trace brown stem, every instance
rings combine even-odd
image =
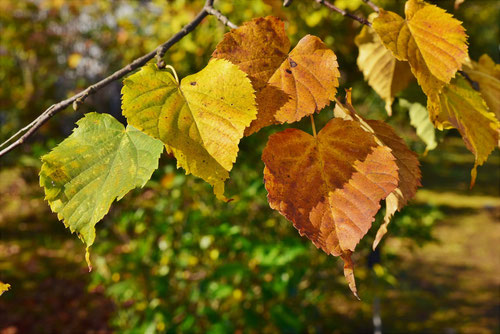
[[[365,3],[372,8],[372,10],[378,13],[380,12],[378,11],[380,11],[378,6],[373,3],[372,1],[368,0],[361,0]]]
[[[361,23],[367,26],[371,27],[371,23],[367,20],[365,18],[359,17],[351,13],[340,8],[325,0],[313,0],[316,2],[325,6],[331,10],[341,14],[342,15],[346,17],[348,17]]]
[[[4,149],[0,151],[0,157],[6,154],[22,144],[38,130],[45,123],[56,114],[73,104],[74,110],[78,109],[79,105],[89,96],[95,93],[112,82],[121,78],[144,65],[156,56],[158,64],[164,65],[162,58],[167,50],[196,28],[202,21],[207,16],[212,14],[223,23],[229,26],[235,26],[224,16],[213,8],[213,4],[214,0],[206,0],[205,5],[195,18],[167,41],[163,44],[157,47],[156,49],[141,57],[136,59],[129,64],[109,76],[94,84],[77,94],[69,98],[59,102],[51,106],[47,109],[31,123],[21,130],[27,130],[18,139]],[[24,131],[20,131],[0,145],[0,147],[5,146]]]

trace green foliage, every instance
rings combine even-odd
[[[49,203],[51,208],[71,231],[76,232],[89,248],[93,244],[95,237],[95,224],[102,219],[115,199],[119,200],[132,189],[136,187],[142,187],[150,178],[154,170],[158,168],[158,159],[163,150],[163,146],[161,142],[146,135],[130,126],[126,129],[116,120],[112,116],[94,113],[87,113],[84,118],[77,122],[78,126],[71,135],[49,153],[41,158],[43,162],[40,173],[40,184],[45,190],[45,198]]]

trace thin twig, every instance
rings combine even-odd
[[[234,25],[226,18],[221,14],[215,14],[213,7],[214,0],[206,0],[205,5],[195,18],[167,41],[163,44],[157,47],[156,49],[141,57],[136,59],[132,62],[109,76],[94,84],[77,94],[69,98],[59,102],[51,106],[47,109],[31,123],[19,131],[5,142],[0,145],[2,147],[26,130],[17,140],[4,149],[0,151],[0,157],[4,155],[24,143],[30,137],[44,124],[52,117],[72,104],[76,111],[79,106],[89,96],[95,93],[109,84],[121,78],[144,65],[156,56],[158,61],[161,62],[166,51],[197,27],[205,17],[211,14],[228,26]]]
[[[367,20],[365,18],[359,17],[353,14],[338,7],[327,1],[323,0],[313,0],[316,2],[325,6],[333,11],[337,12],[346,17],[348,17],[361,23],[362,24],[366,25],[371,27],[371,23]]]
[[[376,12],[379,13],[379,11],[380,11],[378,6],[373,3],[372,1],[368,0],[361,0],[364,2],[369,6]]]
[[[238,28],[238,26],[230,21],[230,20],[219,11],[216,9],[210,6],[206,8],[206,11],[211,15],[212,15],[217,18],[220,22],[229,27],[232,29],[234,29]]]
[[[312,129],[313,135],[316,139],[317,136],[316,128],[315,126],[314,115],[312,114],[311,113],[310,117]]]

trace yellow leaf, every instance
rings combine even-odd
[[[428,109],[432,120],[435,126],[441,130],[444,128],[456,128],[461,134],[466,146],[475,156],[475,164],[471,172],[471,187],[474,185],[477,174],[477,167],[484,163],[489,155],[494,149],[498,145],[500,124],[493,113],[489,111],[487,106],[479,92],[473,89],[467,80],[459,74],[450,84],[446,85],[441,93],[429,97],[427,110]]]
[[[385,109],[390,116],[392,113],[392,105],[395,95],[406,87],[413,78],[413,76],[407,62],[403,62],[396,59],[393,55],[391,51],[384,47],[379,37],[370,27],[364,26],[360,34],[356,37],[355,42],[359,49],[359,54],[357,60],[358,67],[363,72],[365,79],[368,83],[386,103]]]
[[[373,27],[386,47],[393,52],[394,56],[399,60],[409,62],[412,71],[426,95],[437,93],[455,76],[456,71],[461,69],[467,58],[467,36],[461,22],[453,18],[451,14],[436,6],[428,4],[421,0],[407,0],[405,8],[406,20],[393,12],[381,10],[379,16],[373,21]]]
[[[148,134],[163,141],[168,151],[174,154],[177,160],[177,166],[184,168],[186,172],[202,178],[214,187],[214,192],[218,198],[224,200],[224,182],[228,177],[238,153],[238,145],[245,129],[256,116],[255,96],[251,83],[246,74],[236,66],[225,60],[213,59],[202,71],[184,78],[179,84],[167,70],[160,70],[153,64],[146,65],[138,72],[124,80],[122,105],[124,114],[129,123]]]
[[[478,62],[473,61],[465,66],[464,70],[470,79],[478,83],[481,94],[490,110],[496,115],[497,119],[500,119],[500,64],[496,64],[486,53],[480,57]]]

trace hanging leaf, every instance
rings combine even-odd
[[[480,57],[478,62],[473,61],[465,66],[464,70],[469,77],[479,85],[479,89],[483,98],[491,111],[496,115],[497,119],[500,119],[500,64],[496,64],[486,53]]]
[[[138,72],[124,80],[122,103],[123,112],[129,123],[144,132],[162,141],[166,147],[177,159],[177,166],[185,169],[187,174],[191,173],[203,179],[214,187],[214,193],[220,199],[226,200],[224,196],[224,182],[228,177],[237,156],[239,142],[243,135],[244,130],[256,116],[255,96],[251,83],[246,74],[236,66],[225,60],[213,59],[202,71],[184,78],[180,83],[166,70],[160,70],[153,64],[146,65]]]
[[[386,211],[383,224],[379,228],[373,246],[374,250],[382,238],[387,232],[387,227],[391,219],[395,212],[403,208],[407,203],[411,199],[415,196],[417,188],[420,186],[421,173],[420,171],[418,157],[414,152],[410,150],[406,144],[389,125],[381,121],[375,120],[366,120],[357,113],[352,105],[351,94],[351,89],[346,89],[346,103],[342,104],[338,102],[335,107],[334,112],[335,117],[339,117],[345,120],[353,120],[359,123],[362,128],[367,132],[373,134],[376,141],[380,146],[388,148],[394,157],[398,168],[397,174],[399,180],[396,188],[386,197]]]
[[[338,85],[338,79],[340,75],[336,55],[317,37],[306,34],[299,42],[279,68],[269,80],[271,85],[281,89],[291,97],[286,104],[279,109],[275,116],[276,120],[282,123],[292,123],[298,121],[304,117],[320,111],[322,109],[335,99]]]
[[[430,120],[428,111],[424,106],[418,103],[411,103],[404,99],[400,99],[399,102],[401,107],[409,110],[410,122],[413,127],[415,127],[417,134],[422,141],[426,144],[426,148],[424,154],[425,155],[430,151],[437,147],[436,135],[434,126]]]
[[[461,134],[466,146],[475,156],[475,163],[471,173],[471,187],[474,185],[477,174],[477,167],[483,164],[494,149],[498,145],[500,125],[494,114],[490,112],[480,93],[473,89],[464,77],[458,75],[450,84],[446,85],[441,93],[433,96],[429,97],[427,107],[431,116],[431,119],[436,127],[441,130],[445,128],[456,128]]]
[[[365,80],[367,80],[369,84],[386,103],[385,108],[389,116],[392,115],[392,105],[395,95],[406,87],[413,78],[410,68],[407,62],[399,61],[393,56],[392,52],[385,48],[377,34],[370,27],[364,26],[360,34],[356,37],[355,42],[358,47],[359,51],[357,62],[359,69],[363,72]]]
[[[318,38],[310,35],[305,36],[289,54],[290,43],[286,35],[283,22],[277,18],[269,16],[264,18],[255,19],[226,34],[224,38],[217,46],[212,57],[226,59],[237,65],[248,74],[256,91],[256,97],[259,112],[257,117],[246,131],[245,136],[258,131],[263,127],[281,122],[294,122],[323,108],[334,98],[338,83],[339,71],[335,54]]]
[[[382,121],[374,120],[368,120],[367,123],[373,130],[376,136],[389,148],[396,159],[396,163],[398,168],[398,177],[399,181],[398,186],[386,199],[386,211],[383,224],[378,229],[373,245],[374,250],[382,238],[387,232],[387,227],[391,219],[395,212],[400,210],[416,195],[417,188],[421,186],[421,176],[420,165],[417,154],[410,150],[402,138],[399,137],[392,127]]]
[[[386,47],[393,52],[394,56],[399,60],[409,62],[412,71],[426,95],[437,93],[455,76],[456,71],[461,69],[467,58],[467,46],[466,42],[467,36],[461,22],[453,18],[451,14],[436,6],[428,4],[421,0],[407,0],[405,8],[406,20],[395,13],[381,9],[379,16],[373,21],[373,27]]]
[[[78,126],[73,133],[50,152],[42,157],[42,165],[40,173],[40,185],[45,189],[45,197],[51,208],[72,232],[76,232],[89,249],[95,239],[95,226],[107,213],[112,203],[115,199],[119,200],[132,189],[143,186],[150,178],[154,170],[158,169],[158,159],[163,150],[163,144],[130,126],[125,129],[123,125],[111,116],[106,114],[89,113],[76,123]]]
[[[256,90],[263,88],[276,70],[287,57],[290,47],[290,42],[286,34],[284,27],[284,22],[278,18],[271,16],[263,18],[257,18],[247,22],[225,34],[223,39],[217,46],[211,57],[221,59],[225,59],[236,65],[247,74]]]
[[[345,264],[345,273],[352,291],[356,294],[351,257],[356,245],[366,233],[374,220],[374,216],[380,207],[379,201],[395,189],[398,184],[396,163],[388,148],[377,146],[373,135],[363,130],[358,122],[333,119],[315,137],[296,129],[288,129],[271,136],[262,156],[265,166],[264,177],[270,206],[277,210],[293,223],[300,233],[310,239],[316,246],[329,254],[343,257]]]

